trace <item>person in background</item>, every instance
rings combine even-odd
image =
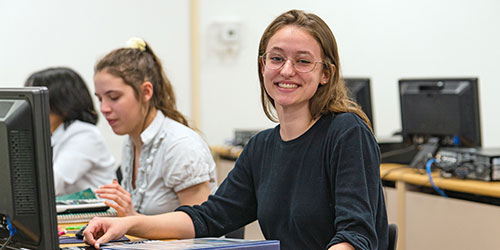
[[[86,242],[96,247],[103,243],[126,234],[153,239],[219,236],[257,219],[266,239],[280,240],[281,249],[387,249],[389,241],[387,216],[380,176],[380,152],[367,117],[355,103],[347,97],[346,88],[341,79],[339,57],[335,39],[328,25],[317,15],[297,10],[290,10],[277,17],[265,30],[260,42],[257,61],[262,103],[265,113],[270,119],[280,121],[276,127],[259,133],[249,141],[232,170],[213,196],[200,206],[180,206],[175,212],[145,217],[132,216],[125,218],[93,218],[84,232]]]
[[[181,205],[191,205],[203,203],[217,189],[215,164],[208,145],[194,130],[190,128],[186,119],[177,109],[173,87],[164,72],[160,61],[147,42],[139,38],[133,38],[128,41],[128,47],[112,50],[96,64],[94,77],[95,93],[100,102],[100,110],[116,135],[128,135],[123,148],[121,167],[123,178],[121,185],[115,181],[96,190],[98,197],[111,200],[105,203],[118,211],[119,216],[145,214],[149,215],[169,212]]]
[[[53,160],[55,191],[57,196],[81,191],[90,188],[95,191],[99,186],[111,182],[115,177],[115,160],[105,144],[102,135],[96,125],[98,118],[88,89],[82,77],[72,69],[64,67],[55,67],[33,73],[25,82],[25,86],[47,86],[49,93],[51,142],[53,150]]]

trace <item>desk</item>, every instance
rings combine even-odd
[[[108,247],[115,249],[132,249],[249,249],[253,249],[257,250],[261,249],[272,250],[280,250],[280,245],[279,241],[275,240],[249,241],[243,241],[240,239],[235,239],[210,237],[208,238],[201,238],[178,240],[162,240],[160,241],[156,240],[141,242],[138,244],[128,245],[130,244],[120,245],[122,243],[116,243],[117,245]],[[60,248],[67,247],[80,247],[86,245],[82,243],[78,243],[76,244],[60,244]],[[75,223],[73,224],[60,224],[60,228],[72,226],[83,225]],[[144,239],[128,236],[132,242]]]
[[[500,233],[500,207],[493,205],[453,198],[448,198],[420,192],[420,187],[431,187],[428,176],[421,171],[397,164],[381,164],[381,175],[384,181],[391,181],[395,183],[395,188],[385,187],[386,193],[386,201],[389,213],[389,218],[399,225],[398,249],[496,249],[500,244],[498,237]],[[464,180],[453,178],[441,178],[438,172],[432,173],[434,183],[446,192],[452,191],[472,196],[487,197],[494,199],[500,198],[500,183],[471,180]]]
[[[442,189],[453,191],[500,198],[500,182],[489,182],[473,180],[465,180],[454,178],[442,178],[437,171],[432,173],[434,183]],[[384,180],[393,181],[401,181],[409,184],[432,187],[426,174],[421,174],[418,170],[406,167],[406,166],[398,164],[391,164],[387,163],[381,165],[381,175]]]
[[[62,230],[63,230],[67,227],[78,226],[82,226],[86,224],[87,223],[66,223],[62,224],[58,224],[58,227]],[[75,244],[60,244],[60,247],[70,247],[83,246],[86,244],[73,243]]]
[[[237,147],[226,145],[218,145],[214,146],[211,146],[210,148],[215,155],[218,156],[230,159],[237,159],[241,153],[243,149],[241,147]]]
[[[57,226],[62,230],[63,230],[67,227],[79,226],[83,226],[87,224],[88,223],[62,223]],[[60,244],[60,247],[73,247],[82,246],[86,246],[86,244],[84,243],[73,243],[69,244]],[[127,239],[128,238],[132,241],[143,240],[143,239],[127,235]],[[72,231],[76,231],[78,230],[74,230]]]
[[[380,168],[382,180],[394,183],[394,187],[384,187],[389,218],[389,222],[399,224],[398,250],[426,249],[499,249],[500,242],[500,206],[454,198],[447,198],[419,191],[421,187],[432,187],[426,174],[399,164],[382,164]],[[432,174],[435,184],[442,189],[474,196],[482,196],[500,200],[500,182],[489,182],[440,177],[438,171]],[[212,146],[212,150],[216,155],[236,159],[242,150],[236,150],[230,146]]]

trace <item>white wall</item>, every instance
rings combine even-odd
[[[344,76],[371,77],[375,127],[377,136],[386,136],[401,129],[397,81],[401,78],[416,77],[480,77],[480,101],[483,141],[484,146],[500,146],[500,118],[496,109],[500,106],[500,74],[498,70],[500,51],[500,15],[500,2],[491,0],[469,1],[456,1],[452,0],[436,1],[429,0],[417,1],[384,0],[372,1],[315,1],[287,0],[280,1],[258,0],[248,1],[208,0],[202,2],[202,29],[205,33],[218,20],[240,20],[243,25],[243,34],[240,53],[229,56],[215,56],[208,40],[202,48],[202,76],[203,130],[208,136],[210,142],[218,144],[231,137],[233,128],[257,128],[273,126],[266,119],[260,106],[256,56],[259,40],[265,27],[279,14],[289,9],[296,8],[316,13],[328,23],[337,38]],[[202,37],[211,37],[208,33]]]
[[[257,69],[257,47],[263,30],[277,15],[291,8],[303,9],[318,14],[330,25],[338,42],[344,76],[371,77],[376,134],[382,137],[400,129],[400,122],[397,80],[404,77],[479,77],[483,142],[484,146],[500,146],[500,118],[496,109],[500,106],[500,74],[497,69],[500,56],[500,2],[491,0],[463,1],[441,0],[402,1],[398,0],[358,1],[339,0],[335,1],[270,0],[200,0],[201,50],[201,129],[210,144],[220,144],[232,137],[234,128],[254,129],[274,126],[265,116],[260,105]],[[93,93],[93,67],[96,61],[107,52],[122,45],[131,36],[141,36],[147,40],[162,60],[176,91],[181,112],[190,116],[189,1],[159,0],[132,1],[128,0],[94,0],[78,1],[56,0],[36,1],[0,1],[0,86],[21,86],[31,72],[47,67],[60,65],[72,67],[82,74]],[[226,53],[216,49],[215,23],[221,21],[241,23],[241,35],[236,51]],[[115,155],[119,158],[122,139],[113,134],[103,118],[99,124]]]
[[[168,76],[173,83],[178,97],[178,107],[189,116],[190,102],[189,19],[188,1],[162,0],[146,0],[142,1],[122,0],[87,0],[83,1],[49,0],[40,1],[34,0],[0,1],[0,87],[20,87],[32,72],[55,66],[68,66],[79,72],[86,82],[93,96],[94,91],[93,78],[93,67],[100,58],[113,49],[124,46],[126,41],[133,36],[143,37],[148,41],[155,52],[162,60]],[[105,119],[101,116],[98,126],[104,134],[113,154],[120,160],[123,137],[115,136]],[[96,108],[100,108],[97,101],[94,97]]]

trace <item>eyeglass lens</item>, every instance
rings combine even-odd
[[[263,55],[263,62],[265,66],[270,69],[280,69],[289,59],[292,63],[292,64],[296,71],[304,73],[310,72],[310,71],[314,70],[316,64],[321,62],[315,62],[313,58],[307,55],[300,56],[296,58],[287,58],[282,55],[278,53],[267,53]]]

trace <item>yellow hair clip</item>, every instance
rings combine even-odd
[[[143,39],[136,37],[132,37],[126,42],[127,48],[131,48],[141,50],[139,51],[144,51],[146,48],[146,43]]]

